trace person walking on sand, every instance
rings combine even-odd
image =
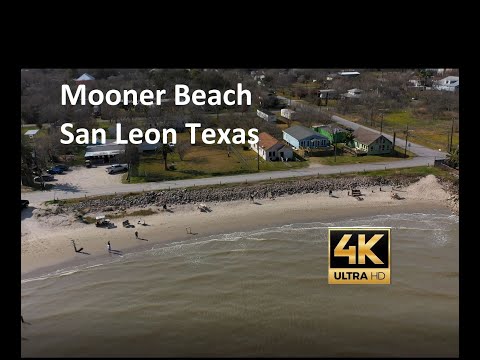
[[[107,243],[107,248],[110,253],[112,249],[111,250],[111,245],[109,240]]]
[[[31,325],[31,323],[24,321],[23,315],[21,315],[21,323],[24,324]]]
[[[135,231],[135,236],[137,240],[138,238],[138,231]]]

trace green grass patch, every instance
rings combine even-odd
[[[132,173],[130,179],[130,183],[137,183],[200,178],[219,176],[243,174],[257,172],[257,153],[250,149],[245,151],[241,145],[234,146],[234,150],[230,152],[230,156],[228,156],[226,146],[197,144],[192,146],[190,150],[181,161],[178,154],[172,153],[168,155],[168,165],[172,165],[176,168],[173,170],[165,170],[164,166],[164,162],[161,154],[146,155],[142,157],[139,165]],[[285,170],[305,167],[309,164],[294,161],[285,163],[280,161],[272,162],[267,162],[260,158],[260,171],[268,171]],[[122,176],[122,182],[128,183],[127,175]]]
[[[394,130],[397,134],[397,137],[404,139],[405,137],[404,132],[408,124],[409,130],[409,140],[417,144],[425,146],[434,149],[440,149],[443,151],[447,151],[448,135],[451,130],[451,117],[441,117],[434,120],[430,115],[413,114],[411,110],[404,111],[398,111],[385,114],[383,122],[383,131],[388,134],[393,135]],[[453,139],[453,146],[459,144],[459,134],[454,132]],[[380,129],[380,120],[378,119],[374,122],[373,127],[378,130]],[[368,126],[372,126],[369,122]]]

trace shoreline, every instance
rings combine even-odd
[[[125,254],[144,251],[153,247],[179,241],[202,239],[209,236],[239,232],[247,232],[265,228],[297,223],[328,222],[356,217],[366,217],[378,215],[407,212],[433,212],[451,213],[445,200],[450,196],[443,190],[434,177],[435,183],[427,177],[422,180],[409,186],[399,193],[406,199],[400,200],[391,200],[389,188],[379,193],[378,188],[361,190],[365,193],[363,202],[347,195],[347,191],[335,191],[336,197],[330,197],[328,193],[287,195],[271,199],[262,199],[255,202],[240,201],[205,203],[212,211],[208,212],[200,212],[194,204],[175,206],[173,213],[167,212],[159,213],[142,218],[149,226],[137,225],[137,218],[127,217],[113,220],[117,228],[111,229],[97,228],[93,225],[74,223],[66,225],[46,224],[32,217],[22,220],[22,237],[21,276],[22,280],[43,275],[61,269],[82,265],[99,263],[102,259],[111,259],[106,249],[107,241],[111,241],[112,249],[121,251]],[[74,238],[78,248],[83,247],[90,255],[75,253],[70,240]],[[121,227],[123,219],[129,219],[136,228],[129,229]],[[149,240],[144,242],[135,238],[134,231],[139,231],[139,237]],[[191,227],[192,235],[186,233],[186,227]]]

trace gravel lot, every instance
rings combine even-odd
[[[79,192],[87,190],[92,188],[108,186],[109,185],[120,184],[123,173],[109,175],[105,170],[107,165],[93,168],[80,167],[74,167],[60,175],[55,175],[56,181],[50,183],[54,185],[54,189],[58,191]]]

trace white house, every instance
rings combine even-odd
[[[262,109],[257,109],[257,116],[269,122],[275,122],[276,120],[276,116],[272,113],[266,110]]]
[[[409,86],[417,88],[422,87],[423,89],[424,85],[423,87],[423,81],[419,79],[412,79],[408,80],[408,81],[410,85]]]
[[[339,72],[338,71],[338,75],[345,77],[355,77],[360,75],[360,73],[354,70],[343,70]]]
[[[341,95],[345,98],[360,98],[362,93],[363,93],[363,90],[355,88],[353,89],[348,90],[348,92]]]
[[[273,161],[277,160],[286,161],[293,159],[293,150],[288,146],[284,144],[266,132],[263,132],[258,135],[259,137],[259,141],[252,145],[252,149],[260,155],[264,160],[269,161]]]
[[[29,136],[30,140],[31,139],[40,131],[37,129],[33,129],[35,130],[30,130],[26,131],[24,135],[27,136]]]
[[[296,111],[290,109],[284,108],[285,109],[281,109],[281,116],[290,120],[295,120],[297,118],[296,113],[297,115]]]
[[[459,77],[457,76],[449,76],[445,78],[440,80],[434,84],[433,88],[437,90],[449,91],[453,92],[458,91],[459,87]]]
[[[338,78],[338,74],[334,73],[330,73],[332,74],[328,74],[326,77],[327,82],[328,81],[333,81],[337,76]]]

